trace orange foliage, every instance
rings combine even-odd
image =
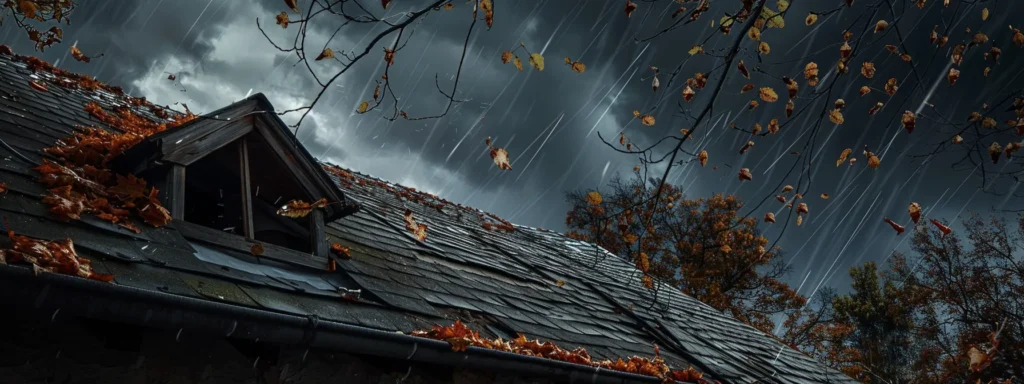
[[[553,343],[527,339],[525,335],[520,334],[517,338],[507,341],[499,337],[494,339],[481,338],[478,332],[472,330],[457,319],[451,326],[436,325],[429,331],[418,330],[411,332],[413,336],[445,341],[451,345],[453,351],[465,351],[471,346],[561,361],[604,369],[660,378],[668,382],[675,380],[688,382],[711,383],[703,378],[703,374],[690,367],[684,370],[671,370],[660,355],[656,346],[654,358],[647,358],[635,356],[624,359],[594,361],[586,350],[582,347],[571,350],[564,349]]]
[[[70,275],[107,282],[113,281],[113,275],[93,273],[90,260],[78,256],[75,250],[71,239],[65,239],[57,241],[49,241],[31,238],[26,236],[16,235],[13,230],[8,230],[8,236],[13,244],[11,249],[0,249],[0,264],[21,262],[30,264],[36,274],[43,273],[56,273]]]
[[[685,293],[770,334],[775,326],[772,317],[777,314],[794,312],[805,304],[806,300],[780,280],[785,270],[778,249],[767,250],[768,240],[757,231],[757,218],[742,218],[737,214],[743,205],[735,196],[716,195],[712,197],[693,200],[684,200],[681,189],[666,184],[656,205],[651,202],[659,184],[644,183],[638,176],[628,181],[614,179],[599,204],[585,192],[570,193],[568,197],[573,207],[568,213],[566,219],[570,237],[598,244],[613,253],[632,261],[645,274],[676,287]],[[650,287],[655,286],[650,278],[643,278],[643,285]]]

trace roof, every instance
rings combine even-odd
[[[656,292],[643,288],[637,268],[601,248],[550,231],[514,225],[487,213],[328,164],[324,175],[363,206],[358,212],[327,224],[328,239],[351,249],[352,259],[338,261],[336,271],[329,273],[321,262],[307,254],[269,245],[264,256],[252,256],[245,238],[224,238],[175,222],[161,228],[145,227],[138,234],[91,216],[65,223],[51,216],[39,198],[46,192],[27,159],[38,164],[45,155],[40,150],[72,134],[74,127],[101,125],[82,107],[92,101],[109,110],[126,99],[107,90],[88,91],[52,86],[45,93],[33,89],[29,82],[50,74],[33,72],[20,61],[0,53],[0,155],[0,179],[10,187],[0,198],[0,210],[10,228],[23,235],[50,240],[73,238],[80,255],[91,260],[95,271],[114,275],[112,283],[89,282],[128,292],[155,292],[193,301],[220,303],[252,311],[291,315],[390,332],[408,332],[460,319],[487,335],[511,338],[518,334],[555,342],[564,348],[584,347],[595,360],[652,355],[655,343],[670,366],[677,369],[692,365],[724,383],[776,382],[795,383],[854,382],[845,376],[698,301],[666,286]],[[427,240],[420,242],[403,228],[403,213],[410,209],[417,222],[428,225]],[[340,300],[338,292],[361,291],[359,300]],[[157,114],[143,109],[137,113],[155,121],[164,121]],[[0,272],[23,267],[0,265]]]

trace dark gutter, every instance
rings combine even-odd
[[[16,308],[32,308],[40,312],[53,310],[55,314],[72,314],[94,319],[205,334],[215,337],[233,337],[277,344],[292,345],[425,363],[553,378],[572,383],[662,383],[656,378],[470,346],[466,352],[455,352],[447,342],[311,318],[268,311],[89,280],[71,276],[45,273],[35,277],[28,268],[0,266],[0,299],[10,311]]]

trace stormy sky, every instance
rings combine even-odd
[[[767,29],[762,37],[772,50],[758,59],[755,41],[743,40],[740,56],[750,68],[760,67],[748,81],[732,68],[714,108],[684,148],[693,153],[703,149],[711,155],[703,169],[687,155],[669,177],[693,198],[719,193],[738,193],[750,206],[765,201],[752,215],[759,218],[769,210],[779,214],[779,224],[761,227],[770,239],[780,238],[785,212],[774,198],[780,186],[802,180],[810,213],[800,228],[791,222],[779,242],[794,270],[789,279],[806,296],[822,286],[847,285],[846,270],[855,263],[884,260],[895,249],[906,250],[909,232],[898,237],[881,219],[888,216],[911,228],[907,205],[918,201],[927,216],[949,223],[969,212],[1024,207],[1012,194],[1018,186],[1010,178],[994,179],[994,173],[1019,170],[1013,160],[979,166],[957,162],[968,153],[957,146],[926,157],[937,143],[948,142],[969,113],[1023,89],[1021,49],[1011,43],[1010,22],[1021,19],[1024,8],[1008,2],[954,0],[944,9],[941,0],[928,0],[923,10],[910,1],[894,0],[865,13],[864,6],[840,7],[841,1],[793,0],[783,28]],[[297,132],[301,141],[320,159],[495,213],[515,223],[564,231],[565,190],[599,187],[616,175],[629,177],[638,157],[617,153],[599,140],[598,133],[616,142],[620,131],[642,148],[693,125],[692,119],[706,103],[710,89],[701,91],[691,103],[681,102],[682,83],[696,72],[713,72],[709,85],[718,81],[724,54],[736,34],[723,36],[710,25],[741,2],[716,0],[702,19],[644,42],[674,22],[670,15],[681,5],[673,1],[638,2],[638,9],[627,19],[621,0],[496,0],[493,29],[487,30],[481,21],[473,31],[455,98],[461,100],[441,119],[389,122],[390,105],[363,115],[354,113],[360,101],[371,99],[375,82],[384,71],[383,46],[395,43],[392,35],[366,47],[385,27],[379,23],[342,25],[339,17],[323,16],[307,30],[308,54],[315,57],[330,34],[339,31],[329,45],[337,53],[371,52],[332,84]],[[282,30],[273,17],[287,8],[282,0],[97,0],[77,8],[62,43],[36,55],[74,71],[89,74],[160,104],[187,103],[194,112],[207,112],[262,91],[280,111],[305,105],[322,90],[292,53],[278,51],[257,29],[257,19],[274,43],[290,48],[298,24]],[[389,74],[400,108],[414,117],[443,112],[447,101],[437,88],[450,92],[471,19],[471,3],[456,0],[453,9],[429,14],[407,31]],[[850,29],[859,40],[850,71],[818,98],[813,98],[801,72],[808,61],[820,63],[822,84],[832,82],[844,30]],[[543,72],[501,64],[501,53],[520,45],[547,58]],[[969,41],[979,29],[991,40],[966,52],[955,87],[946,81],[953,45]],[[424,1],[397,0],[384,12],[377,1],[364,0],[373,15],[394,22],[423,7]],[[782,75],[797,79],[802,86],[797,109],[808,108],[789,122],[784,118],[785,90]],[[513,171],[500,172],[490,160],[483,140],[489,136],[511,153]],[[774,87],[781,99],[749,111],[746,106],[759,92],[739,93],[744,83]],[[33,49],[13,23],[2,24],[0,37],[18,53],[32,54]],[[749,129],[757,122],[766,127],[773,116],[787,123],[778,134],[755,138],[728,125]],[[846,101],[844,124],[835,125],[820,113],[840,98]],[[899,122],[904,110],[920,113],[915,132],[908,135]],[[74,43],[87,55],[105,54],[88,64],[73,61],[67,51]],[[309,63],[322,79],[342,67],[329,61]],[[929,35],[935,25],[951,39],[942,49],[929,44]],[[991,135],[976,149],[986,160],[989,141],[1005,143],[1020,137]],[[874,62],[878,72],[871,81],[858,75],[861,61]],[[633,109],[653,114],[658,122],[649,128],[633,117]],[[881,157],[879,169],[866,169],[865,145]],[[578,75],[562,62],[565,56],[586,63],[587,71]],[[834,164],[843,148],[852,148],[857,164]],[[887,78],[897,78],[901,89],[891,98],[882,89]],[[911,65],[883,48],[890,43],[913,57]],[[650,65],[661,68],[661,88],[653,93]],[[735,175],[739,167],[751,168],[754,181],[740,182]],[[812,26],[803,25],[808,11],[828,12]],[[689,56],[690,47],[706,39],[705,55]],[[992,45],[1003,48],[998,62],[984,57]],[[880,18],[892,23],[885,33],[871,31]],[[667,75],[682,62],[682,71],[670,85]],[[866,112],[879,101],[886,106],[873,117]],[[750,139],[757,144],[744,155],[738,149]],[[857,95],[862,84],[874,89],[866,97]],[[1013,114],[999,110],[996,119],[1001,123]],[[982,180],[989,180],[991,192],[981,192]],[[659,157],[670,149],[667,144],[653,152]],[[981,16],[984,7],[993,8],[987,20]],[[649,169],[660,176],[663,163]],[[293,123],[300,114],[283,117]]]

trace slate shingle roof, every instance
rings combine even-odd
[[[0,197],[0,213],[19,234],[46,239],[72,238],[81,254],[93,261],[96,272],[114,274],[114,285],[233,304],[260,310],[305,316],[381,330],[407,332],[461,319],[488,335],[510,338],[517,333],[554,342],[565,348],[584,346],[596,360],[650,354],[657,343],[670,366],[679,369],[691,365],[707,367],[716,378],[728,383],[773,382],[795,383],[854,382],[848,378],[701,303],[670,288],[659,289],[657,299],[641,285],[637,269],[600,248],[553,232],[515,225],[511,232],[502,231],[499,219],[474,209],[455,205],[352,171],[328,173],[344,192],[362,203],[360,212],[328,224],[328,239],[351,248],[353,259],[339,261],[336,273],[302,263],[290,263],[252,257],[243,238],[236,247],[202,241],[202,235],[168,226],[161,228],[146,227],[137,234],[90,216],[66,224],[54,219],[40,199],[45,190],[36,180],[38,176],[13,150],[37,163],[44,157],[40,150],[71,134],[74,127],[99,125],[82,107],[91,100],[109,109],[118,97],[105,91],[87,92],[52,86],[47,93],[30,89],[29,81],[48,74],[34,74],[21,63],[0,54],[0,137],[7,144],[0,147],[0,180],[9,184],[9,192]],[[428,226],[428,239],[420,244],[401,225],[404,210],[411,209],[417,221]],[[362,290],[361,302],[339,300],[338,289]],[[281,257],[308,260],[310,255],[281,248],[274,251]]]

